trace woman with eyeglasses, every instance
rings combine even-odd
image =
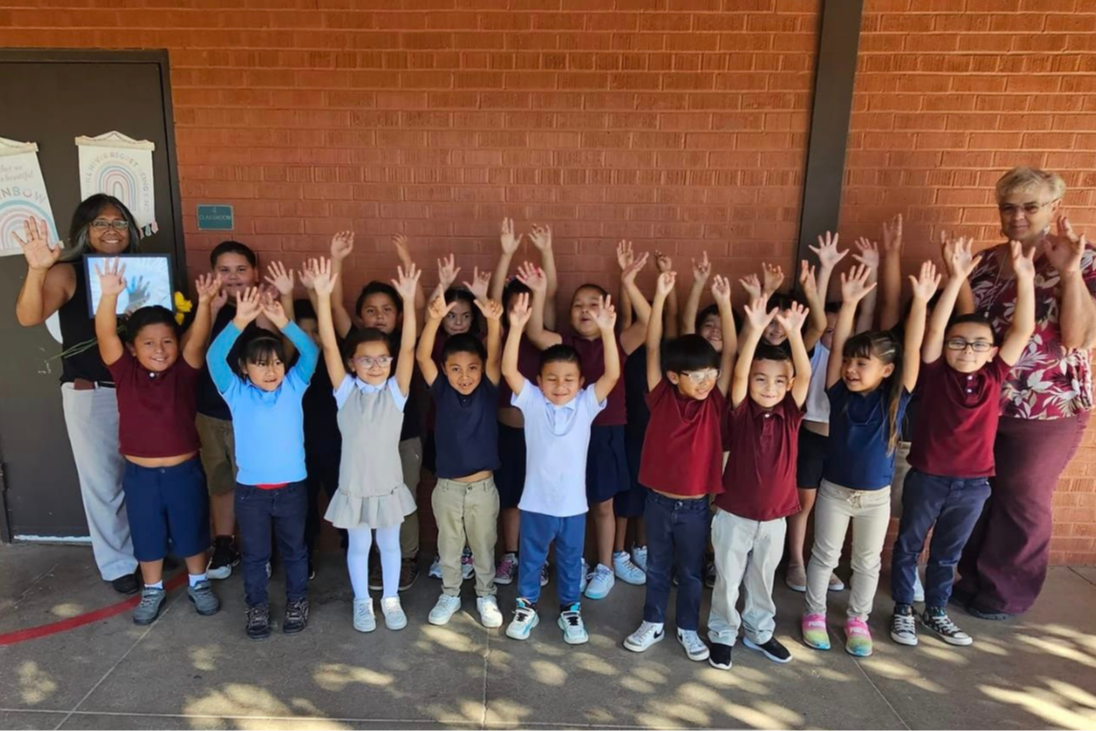
[[[1047,572],[1052,531],[1052,496],[1060,476],[1078,449],[1094,405],[1090,351],[1096,342],[1096,252],[1081,235],[1076,234],[1061,208],[1066,183],[1056,173],[1021,166],[1007,172],[996,184],[1001,231],[1008,241],[1019,241],[1025,253],[1035,252],[1035,332],[1004,384],[1001,401],[1001,414],[995,444],[996,476],[992,483],[992,494],[959,562],[960,579],[951,597],[976,618],[1002,620],[1029,610],[1041,591]],[[989,320],[999,340],[1008,331],[1017,303],[1017,284],[1007,242],[986,251],[970,278],[960,313],[979,312]]]
[[[47,222],[27,219],[23,236],[14,235],[28,262],[28,272],[16,304],[17,321],[25,327],[40,325],[57,312],[62,336],[62,395],[64,416],[77,470],[95,559],[102,578],[123,594],[135,594],[140,586],[134,574],[137,568],[122,494],[122,480],[125,463],[119,452],[118,411],[113,379],[103,362],[96,344],[94,320],[89,316],[87,288],[88,284],[82,257],[89,253],[113,256],[136,251],[139,233],[134,216],[119,199],[99,193],[83,201],[73,214],[69,236],[69,248],[63,251],[60,242],[51,242]]]

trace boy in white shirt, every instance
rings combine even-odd
[[[531,315],[528,294],[521,294],[509,316],[510,329],[502,359],[502,374],[513,392],[512,403],[524,414],[527,457],[526,481],[520,504],[520,538],[518,592],[515,615],[505,634],[513,639],[526,640],[539,621],[536,605],[539,598],[541,567],[546,560],[550,543],[556,541],[556,569],[561,613],[558,623],[567,644],[583,644],[589,641],[582,619],[579,604],[587,506],[585,478],[587,457],[592,421],[602,409],[622,370],[614,333],[616,314],[609,297],[600,299],[594,316],[605,345],[605,373],[592,385],[584,387],[578,354],[570,346],[556,345],[543,351],[536,386],[518,372],[519,341]]]

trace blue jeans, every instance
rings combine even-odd
[[[308,553],[305,541],[305,531],[308,509],[308,491],[304,481],[287,484],[282,488],[262,489],[249,485],[237,484],[235,492],[235,511],[240,531],[246,600],[249,607],[269,605],[266,567],[271,558],[271,524],[285,571],[288,603],[307,599],[308,577]]]
[[[549,546],[554,540],[556,547],[556,566],[558,597],[562,608],[579,602],[582,567],[582,556],[585,539],[585,514],[563,518],[520,510],[520,534],[518,596],[534,604],[539,600],[541,569],[547,559]]]
[[[927,607],[944,607],[950,598],[955,568],[991,490],[988,478],[956,478],[930,475],[912,468],[905,479],[902,500],[902,515],[892,558],[892,598],[898,604],[913,604],[913,590],[918,558],[929,530],[933,529],[925,583],[925,603]]]
[[[650,490],[647,495],[644,516],[646,523],[648,542],[646,594],[643,615],[645,621],[664,624],[671,586],[671,571],[676,565],[679,581],[676,604],[676,625],[681,630],[698,630],[703,577],[704,557],[707,546],[711,513],[708,499],[674,499]]]

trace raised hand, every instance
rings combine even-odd
[[[711,287],[711,292],[717,304],[722,303],[729,307],[731,302],[732,290],[730,280],[725,277],[717,274]]]
[[[779,290],[783,284],[785,277],[781,267],[763,263],[762,267],[763,273],[763,293],[771,294]]]
[[[617,315],[611,296],[599,297],[598,308],[594,320],[602,333],[608,332],[612,332],[615,326]]]
[[[405,303],[410,306],[414,301],[421,272],[413,262],[406,267],[400,266],[397,271],[398,278],[390,281]]]
[[[660,251],[656,250],[655,253],[655,261],[657,269],[661,274],[672,270],[672,261],[669,256]]]
[[[279,299],[274,297],[264,297],[262,300],[262,312],[271,323],[280,330],[285,328],[288,324],[288,319],[281,303]]]
[[[308,291],[315,291],[314,280],[315,270],[317,263],[317,259],[313,258],[303,262],[301,267],[297,273],[298,280],[302,286]]]
[[[518,267],[516,276],[518,280],[530,288],[533,292],[546,293],[547,289],[547,279],[542,269],[529,262],[525,262]]]
[[[901,214],[897,214],[890,224],[884,222],[882,227],[883,239],[883,251],[888,255],[896,255],[901,253],[903,238],[903,218]]]
[[[482,300],[478,299],[474,302],[485,318],[490,321],[497,321],[501,322],[501,318],[504,311],[503,305],[496,300]]]
[[[532,243],[540,252],[547,252],[551,250],[552,242],[552,232],[550,226],[537,224],[533,224],[529,235]]]
[[[409,250],[409,240],[404,234],[396,234],[391,237],[391,241],[394,247],[401,264],[405,269],[410,267],[412,261]]]
[[[219,297],[221,290],[221,281],[220,276],[210,273],[199,276],[195,283],[195,290],[197,293],[199,303],[210,305]]]
[[[443,295],[440,295],[431,300],[427,308],[427,319],[430,321],[442,321],[450,311],[456,307],[457,299],[447,304]]]
[[[345,260],[353,252],[355,235],[353,231],[348,230],[335,233],[332,238],[330,244],[330,252],[332,260],[339,261]]]
[[[283,263],[279,261],[275,261],[269,265],[264,281],[274,287],[281,295],[286,296],[292,294],[294,287],[294,271],[285,267]]]
[[[666,297],[674,288],[676,280],[676,273],[671,271],[660,273],[656,283],[656,297]]]
[[[739,282],[747,294],[750,301],[760,298],[762,295],[762,286],[757,274],[751,274],[739,280]]]
[[[13,232],[12,236],[22,249],[30,270],[47,271],[60,257],[62,252],[60,243],[51,247],[48,240],[49,228],[45,220],[41,219],[28,218],[24,223],[24,238]]]
[[[744,309],[746,316],[746,321],[752,331],[757,332],[764,331],[776,316],[779,312],[779,308],[774,308],[770,311],[766,311],[767,300],[763,297],[757,297],[747,303]]]
[[[944,245],[945,263],[949,276],[966,279],[982,260],[981,256],[974,256],[972,249],[973,239],[961,237],[956,240],[946,240]]]
[[[455,265],[455,257],[452,253],[447,256],[437,260],[439,283],[439,287],[443,292],[449,289],[455,281],[461,269]]]
[[[624,283],[629,284],[633,283],[638,272],[644,268],[648,260],[649,256],[648,252],[643,252],[630,263],[622,272],[621,278]]]
[[[816,268],[806,260],[801,260],[799,281],[806,296],[810,297],[817,292]]]
[[[530,320],[532,313],[530,305],[530,297],[528,293],[521,292],[517,297],[509,313],[509,323],[511,328],[515,328],[519,330],[523,329]]]
[[[241,331],[249,324],[259,317],[263,310],[263,297],[259,287],[252,287],[237,293],[236,313],[234,322]]]
[[[504,218],[501,224],[500,243],[504,253],[509,254],[513,254],[519,247],[524,235],[519,235],[515,236],[513,219],[509,218]]]
[[[914,298],[919,299],[925,302],[929,301],[935,293],[942,279],[942,274],[938,273],[935,264],[930,261],[927,261],[922,264],[918,277],[910,276]]]
[[[797,302],[793,302],[790,308],[782,314],[778,312],[775,316],[775,320],[782,326],[787,334],[789,334],[801,332],[803,326],[809,314],[809,308]]]
[[[329,296],[333,293],[336,281],[338,275],[333,273],[331,260],[322,259],[314,259],[310,262],[309,269],[312,276],[313,286],[317,294],[321,296]]]
[[[1035,277],[1035,266],[1034,261],[1035,251],[1034,247],[1026,256],[1023,251],[1023,245],[1017,241],[1009,241],[1012,267],[1018,281],[1023,282],[1033,282]],[[1084,236],[1082,235],[1080,240],[1084,241]]]
[[[702,252],[702,256],[699,262],[693,258],[692,262],[693,276],[696,283],[702,284],[706,282],[711,273],[711,265],[706,252]]]
[[[634,253],[631,241],[622,240],[618,242],[616,249],[617,261],[621,271],[626,270],[634,261]]]
[[[125,266],[118,257],[104,261],[104,269],[100,269],[99,264],[94,265],[99,278],[102,296],[111,296],[116,297],[126,290],[127,284],[124,276],[125,272]]]
[[[866,266],[873,271],[878,271],[881,259],[877,244],[869,240],[865,237],[861,237],[855,242],[860,253],[854,254],[854,260]]]
[[[486,300],[491,280],[492,272],[488,271],[482,272],[475,266],[473,274],[473,282],[466,281],[462,282],[463,286],[467,288],[473,295],[476,300]]]
[[[860,264],[855,266],[848,272],[841,272],[841,290],[844,303],[855,303],[859,301],[876,287],[876,282],[869,282],[871,271],[867,266]]]
[[[810,246],[809,249],[817,255],[821,266],[832,271],[841,260],[848,254],[848,250],[840,251],[838,249],[839,234],[835,234],[831,232],[827,231],[825,236],[820,235],[817,237],[818,247]]]
[[[1057,219],[1057,235],[1047,233],[1043,241],[1043,249],[1049,263],[1062,274],[1071,274],[1080,271],[1083,253],[1087,242],[1084,236],[1075,233],[1067,217],[1063,215]]]

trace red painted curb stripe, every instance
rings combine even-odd
[[[140,594],[109,606],[56,622],[20,630],[0,635],[0,646],[7,646],[60,633],[74,629],[118,615],[136,606],[140,601]],[[188,581],[188,574],[183,572],[165,583],[165,590],[170,592]]]

